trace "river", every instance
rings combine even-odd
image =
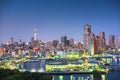
[[[108,74],[102,75],[102,78],[99,78],[99,77],[96,79],[94,79],[92,74],[80,74],[66,75],[54,75],[53,80],[120,80],[120,72],[109,72]]]

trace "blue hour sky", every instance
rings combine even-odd
[[[68,39],[73,38],[76,40],[74,41],[83,41],[83,29],[85,24],[90,24],[92,28],[92,30],[96,35],[100,32],[105,32],[106,36],[106,38],[107,40],[110,34],[115,35],[116,39],[120,36],[120,1],[118,0],[0,0],[0,42],[4,42],[10,40],[10,37],[14,37],[15,42],[20,40],[18,39],[22,39],[22,41],[30,41],[31,37],[33,36],[33,32],[35,25],[37,29],[37,33],[38,39],[39,39],[45,42],[47,41],[51,41],[55,39],[60,40],[60,37],[65,35],[65,33],[68,37]]]

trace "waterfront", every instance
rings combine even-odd
[[[112,71],[112,72],[109,72],[108,74],[105,74],[101,76],[101,78],[94,79],[92,74],[54,75],[53,80],[119,80],[120,79],[120,76],[119,76],[120,72],[115,71],[115,72]],[[101,79],[102,78],[102,79]]]
[[[120,72],[110,72],[107,76],[106,74],[106,79],[104,80],[119,80],[120,78],[120,74],[119,76]]]

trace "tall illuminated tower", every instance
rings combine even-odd
[[[34,40],[37,40],[37,30],[35,26],[34,31]]]

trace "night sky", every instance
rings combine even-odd
[[[116,39],[120,36],[120,0],[0,0],[0,42],[4,42],[10,40],[11,36],[12,38],[13,36],[15,41],[19,41],[19,39],[22,39],[22,41],[30,41],[30,40],[33,35],[34,27],[38,28],[37,29],[38,39],[39,39],[44,42],[49,41],[56,40],[54,39],[60,40],[60,37],[65,35],[65,33],[68,37],[68,39],[73,38],[76,40],[74,41],[83,41],[83,29],[85,24],[90,24],[92,28],[92,30],[96,35],[100,32],[105,32],[106,36],[106,38],[107,40],[110,34],[115,35]]]

